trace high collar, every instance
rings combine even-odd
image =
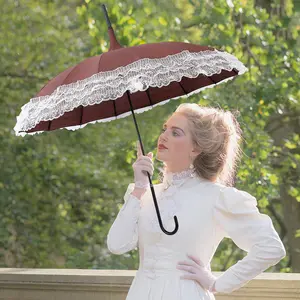
[[[185,181],[186,179],[191,177],[195,177],[196,175],[195,169],[194,168],[192,169],[187,169],[180,172],[164,172],[163,182],[169,186],[170,185],[178,185]]]

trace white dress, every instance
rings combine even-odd
[[[285,248],[278,234],[275,230],[270,217],[259,212],[256,198],[245,191],[211,182],[197,176],[185,176],[184,172],[178,173],[166,173],[163,182],[154,186],[164,228],[169,231],[173,231],[175,227],[173,215],[178,217],[179,228],[175,235],[167,235],[160,230],[150,187],[140,200],[131,194],[134,188],[134,183],[130,183],[124,196],[124,203],[109,231],[107,238],[107,247],[111,253],[120,255],[137,248],[139,252],[139,267],[130,287],[126,300],[202,300],[215,299],[214,294],[204,288],[194,280],[179,278],[187,272],[176,268],[178,261],[188,260],[187,253],[197,256],[210,270],[210,263],[219,244],[224,237],[230,237],[238,247],[248,252],[244,258],[226,270],[217,280],[215,286],[217,292],[229,293],[239,288],[271,266],[277,263],[286,256]]]

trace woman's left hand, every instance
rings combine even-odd
[[[211,291],[212,292],[216,292],[216,291],[213,287],[217,277],[214,276],[209,269],[205,267],[203,263],[199,259],[192,255],[186,254],[188,255],[186,256],[192,260],[186,261],[179,261],[177,265],[177,269],[185,270],[186,271],[190,274],[186,274],[180,277],[180,278],[196,280],[203,288]]]

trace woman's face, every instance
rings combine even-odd
[[[167,166],[167,170],[174,172],[179,172],[187,169],[192,161],[191,157],[194,159],[200,152],[193,151],[192,137],[191,136],[186,117],[176,112],[172,114],[172,115],[163,126],[160,135],[158,139],[157,148],[157,154],[156,158],[160,161],[164,161]],[[160,149],[158,145],[162,144],[168,149]]]

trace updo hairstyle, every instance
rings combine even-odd
[[[240,145],[242,138],[242,131],[236,118],[237,111],[233,112],[224,110],[219,108],[201,106],[194,103],[183,103],[178,106],[174,113],[184,115],[187,119],[194,146],[197,150],[202,152],[193,160],[194,167],[197,175],[211,181],[219,182],[225,185],[230,186],[234,185],[235,174],[237,165],[241,158],[241,149]],[[166,165],[163,166],[165,171]]]

